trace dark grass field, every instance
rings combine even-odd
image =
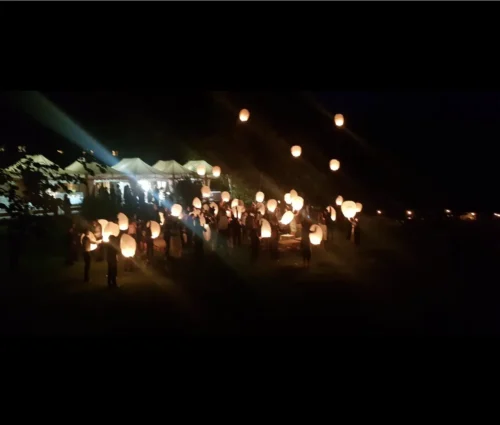
[[[4,271],[0,290],[0,328],[3,335],[309,335],[496,335],[500,327],[498,277],[498,230],[494,223],[459,223],[435,225],[420,223],[405,225],[383,219],[366,218],[363,223],[362,245],[357,247],[346,241],[343,233],[338,232],[333,245],[314,247],[311,268],[303,270],[299,253],[293,250],[282,250],[279,261],[270,260],[269,252],[263,250],[256,264],[250,264],[248,247],[243,247],[227,257],[208,251],[202,264],[187,254],[182,259],[167,263],[158,255],[152,268],[138,262],[136,272],[124,273],[120,262],[117,291],[106,288],[106,264],[93,262],[91,273],[92,283],[82,282],[83,262],[65,267],[59,240],[46,231],[30,239],[23,256],[21,270],[16,276]]]

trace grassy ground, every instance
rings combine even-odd
[[[151,268],[138,261],[136,272],[123,273],[123,263],[119,265],[118,290],[108,290],[106,286],[106,264],[93,262],[91,272],[92,283],[82,282],[83,262],[70,267],[65,266],[58,241],[50,239],[49,234],[31,241],[24,254],[21,271],[17,276],[5,276],[0,287],[1,333],[46,335],[57,334],[278,334],[459,334],[468,333],[497,334],[499,322],[496,305],[499,293],[496,287],[497,229],[472,225],[434,228],[423,224],[406,226],[380,219],[371,220],[367,218],[364,223],[362,245],[357,247],[346,241],[343,233],[337,232],[334,245],[314,247],[311,269],[303,270],[299,252],[284,249],[278,261],[271,260],[268,252],[263,251],[257,263],[250,264],[248,247],[243,247],[228,257],[208,252],[202,265],[189,255],[168,263],[158,256]]]

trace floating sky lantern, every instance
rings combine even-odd
[[[445,209],[445,213],[447,214],[451,214],[451,210],[447,209]]]
[[[212,175],[217,178],[218,177],[220,177],[221,173],[221,168],[218,166],[214,166],[212,169]]]
[[[127,216],[123,213],[118,213],[117,217],[118,219],[118,224],[119,228],[121,231],[125,231],[128,230],[129,225],[129,221]]]
[[[174,217],[179,217],[181,214],[183,210],[182,206],[179,204],[174,204],[171,209],[171,215]]]
[[[267,209],[272,213],[276,210],[277,206],[278,205],[276,200],[272,199],[271,199],[267,201]]]
[[[301,156],[302,151],[301,147],[297,145],[293,146],[292,145],[291,152],[292,156],[296,158]]]
[[[211,189],[207,186],[202,186],[201,191],[203,199],[204,198],[209,198],[211,194]]]
[[[284,196],[285,203],[287,204],[291,204],[291,202],[292,202],[290,193],[286,193]]]
[[[239,200],[235,198],[235,199],[232,200],[231,204],[231,208],[234,208],[238,206],[239,204]]]
[[[294,217],[294,216],[293,212],[289,211],[288,211],[284,213],[281,219],[281,223],[284,225],[288,225],[289,224],[293,221]]]
[[[202,208],[202,204],[200,199],[197,197],[196,196],[193,200],[192,205],[196,208],[200,209]]]
[[[292,200],[292,206],[293,210],[298,211],[300,211],[303,207],[304,203],[304,199],[302,197],[298,196]]]
[[[161,232],[161,228],[158,222],[154,221],[149,221],[148,223],[151,229],[151,236],[153,240],[159,236]]]
[[[230,200],[230,193],[226,191],[224,191],[223,193],[222,191],[221,198],[223,202],[229,202]]]
[[[329,166],[332,171],[336,171],[339,170],[340,166],[340,161],[336,160],[337,159],[332,159],[329,164]]]
[[[310,227],[309,239],[312,245],[320,245],[323,239],[323,232],[322,228],[318,225],[315,224]]]
[[[123,234],[121,237],[120,242],[120,248],[123,256],[127,258],[130,258],[134,256],[136,251],[136,240],[131,236],[127,234]]]
[[[196,167],[196,171],[199,176],[205,176],[206,172],[206,167],[202,164],[201,164]]]
[[[335,203],[336,203],[337,206],[341,206],[342,205],[344,200],[343,201],[343,197],[339,195],[336,199]]]
[[[345,217],[349,219],[353,218],[356,214],[357,210],[356,204],[352,201],[344,201],[341,206],[341,210]]]
[[[330,214],[330,217],[332,221],[336,221],[336,210],[332,206],[328,206],[327,209],[327,210]]]
[[[336,126],[338,127],[342,127],[344,124],[344,116],[341,114],[336,114],[334,117],[334,121]]]
[[[108,223],[103,231],[103,238],[104,242],[109,242],[109,237],[112,235],[116,237],[118,237],[120,233],[120,229],[118,225],[117,224],[112,222],[108,222]]]
[[[246,109],[242,109],[239,114],[239,120],[242,122],[247,122],[249,120],[250,114],[248,110]]]
[[[363,205],[361,203],[357,202],[356,205],[356,212],[359,213],[362,211]]]
[[[378,210],[376,211],[378,215],[382,215],[382,211],[380,210]]]
[[[256,194],[256,198],[255,196],[256,202],[261,203],[264,201],[265,197],[264,193],[260,191],[259,190]]]
[[[414,213],[410,210],[407,210],[406,213],[407,216],[412,216],[413,214]]]
[[[262,219],[261,230],[261,238],[270,238],[271,236],[271,227],[270,223],[266,219]]]

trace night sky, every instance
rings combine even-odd
[[[374,203],[411,208],[458,208],[466,210],[500,210],[496,192],[496,168],[495,147],[500,135],[499,125],[500,93],[459,92],[363,92],[270,93],[178,92],[152,94],[148,92],[120,93],[42,93],[76,122],[110,150],[118,149],[122,158],[138,156],[151,164],[160,159],[175,159],[181,162],[191,159],[207,158],[211,163],[216,158],[227,167],[252,167],[278,182],[286,180],[284,170],[290,160],[289,146],[297,143],[303,147],[303,170],[316,170],[327,175],[328,184],[335,184],[328,172],[328,159],[339,158],[344,179],[352,183],[356,196],[369,197]],[[15,146],[22,144],[28,146],[28,153],[42,153],[64,167],[75,160],[81,149],[54,132],[45,128],[13,105],[7,96],[3,94],[0,105],[0,145],[6,148],[1,160],[4,166],[11,159]],[[244,107],[251,111],[250,125],[243,128],[237,121],[237,112]],[[335,112],[344,114],[348,131],[336,129],[331,121]],[[64,155],[56,154],[56,149],[64,149]],[[281,151],[283,158],[279,161],[274,160]]]

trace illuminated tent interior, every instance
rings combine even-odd
[[[138,180],[159,181],[168,179],[169,175],[147,164],[139,158],[124,158],[118,163],[112,167],[112,168],[137,179]]]

